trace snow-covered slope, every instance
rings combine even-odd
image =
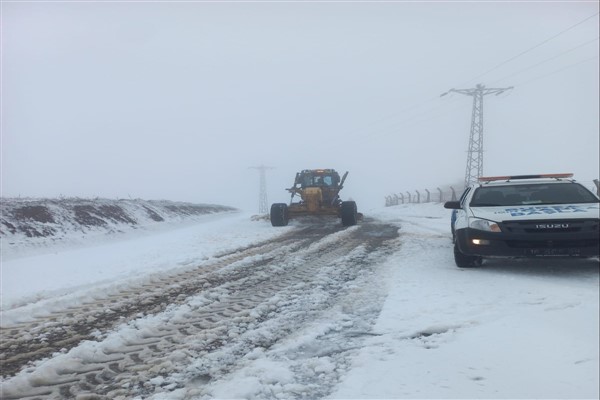
[[[89,242],[100,237],[114,237],[114,233],[123,233],[141,229],[150,229],[155,226],[197,220],[200,215],[234,211],[233,208],[219,205],[197,204],[167,201],[154,201],[121,199],[117,200],[103,199],[85,199],[75,198],[51,199],[2,198],[0,204],[0,237],[2,241],[2,254],[5,259],[17,254],[37,252],[47,250],[48,246],[65,245]]]

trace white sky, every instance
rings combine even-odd
[[[267,172],[269,202],[289,201],[287,191],[297,171],[308,168],[332,168],[351,171],[341,198],[353,197],[361,210],[382,205],[388,193],[460,183],[464,177],[473,98],[458,94],[438,97],[451,88],[472,88],[479,82],[489,87],[515,87],[513,91],[484,99],[484,175],[572,172],[583,182],[599,177],[598,1],[561,3],[385,2],[79,2],[2,2],[2,196],[63,196],[160,199],[217,203],[253,210],[258,208],[258,172],[248,167],[264,164],[276,168]]]

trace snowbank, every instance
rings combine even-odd
[[[115,237],[115,233],[124,233],[139,230],[155,229],[157,225],[163,226],[193,221],[204,215],[218,213],[235,211],[234,208],[218,205],[200,204],[166,201],[92,199],[69,198],[54,199],[2,198],[0,204],[0,234],[3,261],[18,256],[48,251],[50,247],[65,246],[70,247],[75,244],[82,244]]]

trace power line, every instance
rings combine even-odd
[[[456,106],[452,108],[445,107],[443,104],[439,104],[434,107],[427,109],[420,113],[409,116],[393,124],[373,132],[362,135],[365,139],[373,138],[379,136],[384,136],[397,133],[400,128],[407,128],[424,122],[428,120],[426,117],[434,113],[439,116],[450,113],[452,111],[463,106],[456,102]],[[444,108],[445,111],[439,112],[440,108]]]
[[[539,43],[532,47],[514,56],[498,64],[492,68],[466,82],[470,82],[476,80],[485,75],[512,61],[552,40],[561,35],[567,32],[584,23],[594,17],[598,16],[600,13],[596,13],[588,17],[569,27],[562,31]]]
[[[413,110],[426,105],[438,97],[436,96],[411,106],[406,107],[398,112],[387,115],[370,123],[365,127],[355,129],[346,133],[359,133],[355,136],[372,137],[388,134],[386,130],[391,129],[395,132],[399,126],[403,126],[413,121],[419,117],[414,115],[409,116],[398,122],[394,122],[386,127],[382,127],[370,133],[361,133],[379,123],[396,117],[397,116],[404,115]],[[591,19],[599,15],[600,13],[596,13],[563,30],[541,42],[530,48],[506,60],[485,72],[469,80],[466,83],[470,82],[491,72],[533,50],[569,31]],[[599,39],[596,38],[568,50],[525,69],[493,82],[497,82],[534,68],[542,64],[586,45]],[[438,106],[424,110],[420,115],[424,116],[433,112],[438,111]]]
[[[600,39],[598,36],[597,38],[590,40],[579,45],[569,49],[552,57],[546,59],[531,66],[499,79],[492,82],[495,83],[515,76],[521,73],[525,72],[545,63],[553,60],[573,51],[580,48],[585,46]]]
[[[593,56],[595,57],[592,57],[564,67],[547,74],[540,76],[525,82],[521,84],[515,85],[521,87],[522,87],[538,80],[543,79],[561,72],[568,69],[572,68],[590,61],[599,59],[598,58],[598,56]]]
[[[360,128],[354,128],[344,134],[357,139],[361,138],[365,139],[392,134],[396,132],[402,127],[410,126],[421,123],[426,119],[419,119],[433,113],[438,113],[440,106],[428,107],[423,110],[411,115],[409,113],[416,109],[423,108],[438,97],[436,96],[410,106],[405,107],[397,112],[386,115],[375,120]],[[498,64],[494,67],[466,82],[470,82],[491,72],[547,43],[593,18],[599,15],[600,13],[596,13],[559,32],[530,48]],[[500,81],[529,70],[597,40],[596,38],[533,65],[510,75],[495,81],[493,83]],[[561,69],[545,76],[528,81],[527,83],[552,75],[561,71],[591,60],[588,59],[581,62]],[[405,117],[398,121],[392,121],[398,117]],[[384,126],[376,127],[384,122]],[[390,124],[386,122],[392,120]]]

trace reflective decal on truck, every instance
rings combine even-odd
[[[563,206],[559,205],[553,206],[542,206],[520,207],[509,208],[497,213],[502,214],[507,213],[514,217],[518,216],[539,215],[559,214],[570,213],[585,213],[589,210],[593,208],[588,206],[566,205]]]

